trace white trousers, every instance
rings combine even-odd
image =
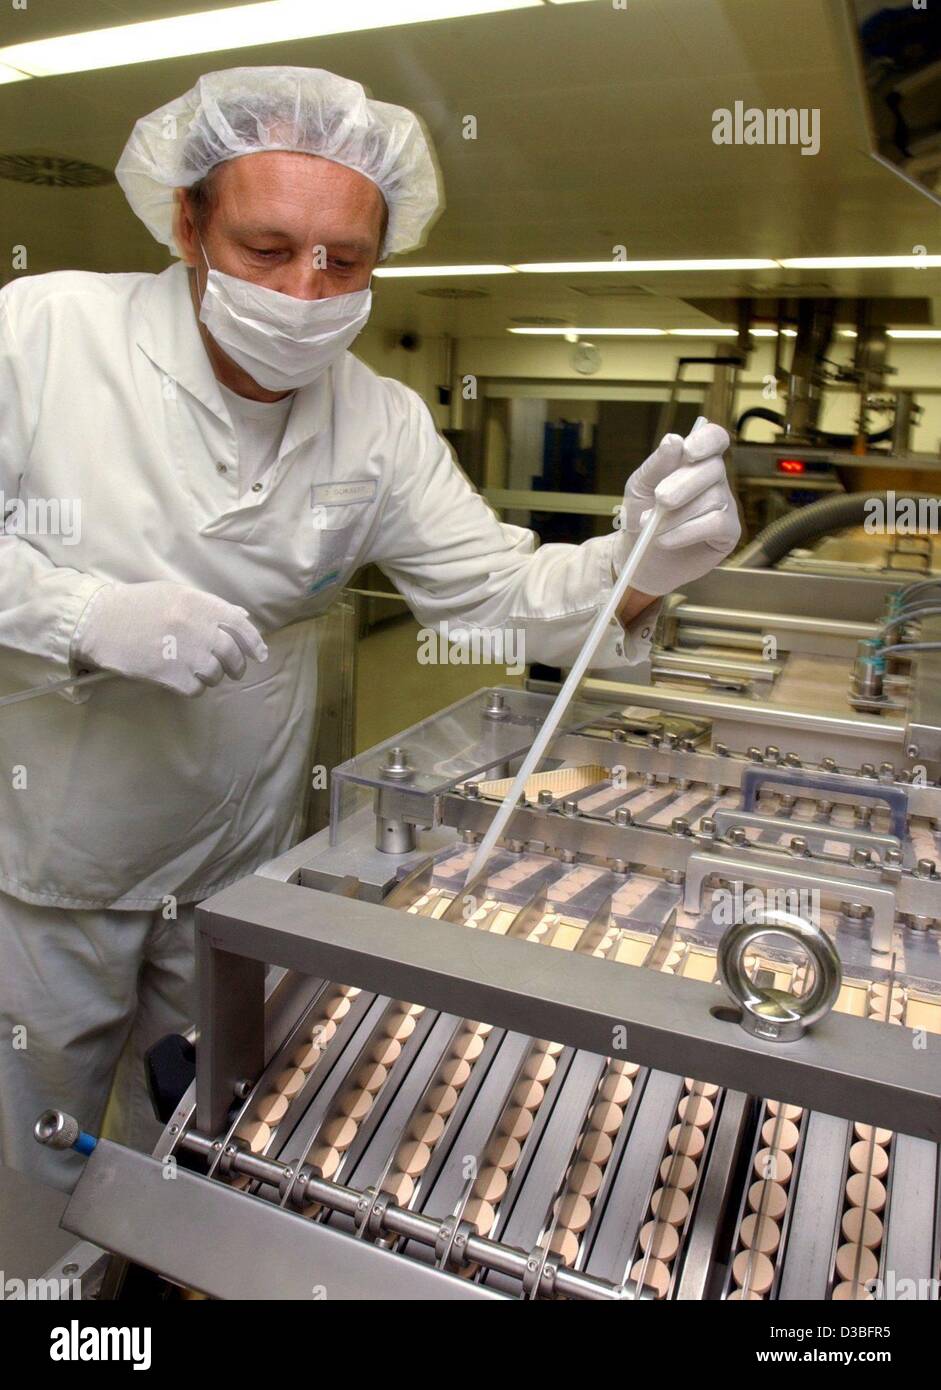
[[[144,1081],[143,1056],[149,1046],[167,1033],[184,1031],[192,1022],[194,969],[194,904],[179,904],[177,920],[165,920],[160,909],[144,911],[74,910],[29,904],[0,892],[0,1161],[58,1189],[71,1191],[85,1160],[75,1153],[42,1147],[32,1137],[33,1122],[46,1107],[72,1113],[84,1130],[150,1152],[162,1130],[152,1111]]]

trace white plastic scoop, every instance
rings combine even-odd
[[[667,508],[655,502],[650,515],[641,530],[626,564],[619,575],[607,602],[598,615],[561,689],[502,803],[496,813],[478,848],[465,879],[465,887],[482,872],[518,803],[526,782],[541,761],[602,640],[631,581],[639,566]],[[689,434],[695,433],[707,420],[700,415]]]

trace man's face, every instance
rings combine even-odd
[[[385,205],[377,186],[360,173],[318,156],[268,150],[219,164],[212,176],[212,206],[199,234],[187,194],[181,198],[176,235],[187,265],[195,267],[200,291],[205,283],[206,266],[199,244],[201,240],[211,268],[299,299],[314,300],[366,289],[380,254]]]

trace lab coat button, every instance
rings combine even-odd
[[[642,632],[642,638],[645,639],[649,637],[650,631],[649,627],[645,627]]]
[[[615,645],[615,649],[616,655],[620,657],[624,655],[623,643],[619,641]]]
[[[262,482],[257,482],[252,485],[251,491],[258,493],[262,491],[264,486]]]
[[[222,462],[217,462],[216,466],[218,474],[225,474],[227,471],[227,465]]]

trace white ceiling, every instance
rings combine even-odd
[[[625,9],[595,1],[209,54],[0,86],[0,153],[53,152],[112,168],[135,118],[174,97],[213,67],[284,62],[330,68],[363,82],[375,97],[416,108],[434,136],[445,181],[447,208],[415,262],[472,263],[607,259],[620,242],[630,258],[909,255],[917,245],[941,251],[938,207],[869,158],[839,0],[628,0]],[[502,332],[515,316],[550,315],[581,325],[687,326],[706,320],[679,301],[689,298],[789,292],[910,296],[941,296],[937,270],[616,275],[596,277],[518,275],[447,283],[486,291],[487,299],[450,302],[421,294],[443,281],[382,281],[377,305],[380,323],[465,336]],[[118,188],[59,189],[0,183],[0,246],[26,244],[31,272],[71,267],[99,270],[160,269],[166,256],[131,214]],[[0,10],[0,44],[225,5],[229,0],[31,0],[26,11]],[[738,100],[759,107],[816,107],[820,109],[821,153],[807,157],[796,147],[715,146],[711,113]],[[619,291],[613,300],[587,298],[581,291],[606,283]],[[462,118],[477,117],[478,139],[462,139]]]

